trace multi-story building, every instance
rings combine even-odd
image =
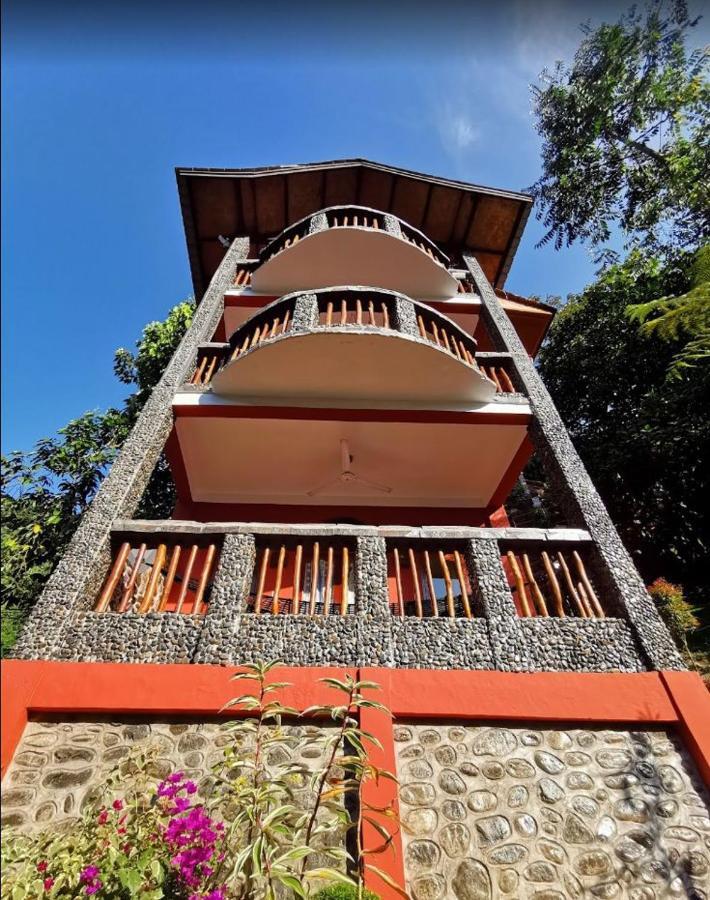
[[[402,830],[382,864],[418,898],[507,896],[559,900],[564,896],[654,900],[661,895],[707,897],[710,820],[702,782],[710,773],[710,706],[698,676],[688,673],[579,458],[532,362],[555,312],[543,303],[505,292],[505,280],[530,210],[528,195],[421,175],[359,159],[320,164],[247,170],[179,169],[176,175],[198,308],[194,320],[37,604],[6,669],[3,741],[5,819],[26,827],[72,815],[123,743],[159,735],[170,754],[190,770],[207,764],[212,718],[229,692],[223,667],[276,657],[288,665],[305,701],[323,668],[370,670],[397,719],[396,727],[372,715],[385,760],[399,771]],[[175,480],[177,502],[171,519],[150,522],[131,518],[163,452]],[[543,495],[521,476],[524,468],[547,487]]]

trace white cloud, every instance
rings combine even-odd
[[[480,130],[475,124],[467,113],[461,110],[454,110],[451,104],[445,104],[442,113],[439,125],[440,131],[445,144],[452,146],[454,150],[464,151],[477,142],[480,136]]]

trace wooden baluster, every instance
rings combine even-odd
[[[289,324],[290,316],[290,312],[291,312],[290,308],[287,308],[284,318],[283,324],[281,330],[282,334],[286,333]]]
[[[439,560],[443,573],[446,591],[446,597],[448,614],[451,619],[455,618],[455,611],[452,581],[445,555],[441,550],[438,552]]]
[[[500,366],[499,370],[500,374],[500,380],[504,390],[504,392],[514,393],[515,391],[514,387],[510,378],[508,374],[504,368]]]
[[[259,341],[260,333],[260,327],[256,327],[255,331],[253,333],[249,347],[251,349]]]
[[[427,340],[427,335],[425,326],[421,315],[418,315],[417,318],[420,334],[423,339]]]
[[[191,379],[190,383],[194,384],[198,384],[202,383],[201,381],[207,361],[207,357],[205,354],[202,359],[199,365],[196,369]]]
[[[108,607],[114,592],[122,575],[131,547],[129,542],[124,542],[120,548],[108,578],[94,608],[94,612],[104,612]]]
[[[348,224],[348,216],[344,216],[343,222],[343,226],[347,226]]]
[[[466,350],[466,354],[468,361],[472,366],[477,367],[478,367],[478,365],[473,355],[470,351]]]
[[[315,615],[317,591],[319,576],[319,544],[316,540],[313,545],[312,558],[312,562],[311,566],[312,570],[311,585],[311,592],[309,608],[309,612],[311,616]]]
[[[245,286],[247,286],[251,284],[252,278],[252,272],[246,272],[245,281]]]
[[[265,322],[263,326],[258,342],[259,344],[266,339],[270,332],[269,322]]]
[[[581,617],[588,618],[587,612],[575,587],[565,559],[561,552],[557,552],[557,557],[562,568],[570,595]]]
[[[276,317],[273,321],[269,333],[271,337],[275,336],[278,330],[280,323],[280,317]]]
[[[163,612],[166,610],[169,597],[174,581],[181,552],[181,546],[176,544],[173,549],[168,570],[164,584],[158,606],[158,611]]]
[[[358,225],[358,217],[359,216],[355,215],[353,217],[353,224],[356,228]]]
[[[397,596],[399,611],[401,617],[404,617],[405,613],[405,607],[402,584],[400,561],[398,548],[394,546],[393,551],[395,571]]]
[[[333,305],[332,301],[328,301],[326,309],[326,326],[331,326],[332,324]]]
[[[467,592],[465,575],[460,553],[457,549],[454,553],[457,575],[461,589],[462,600],[466,618],[472,618],[468,592]]]
[[[544,596],[535,577],[529,558],[527,554],[522,555],[524,570],[529,583],[532,589],[533,595],[538,612],[544,617],[549,617],[546,601]]]
[[[347,302],[346,298],[341,298],[341,305],[340,324],[342,325],[347,324]]]
[[[192,612],[195,616],[199,615],[201,611],[201,607],[204,595],[213,564],[216,552],[216,545],[210,544],[207,549],[205,556],[202,573],[198,584]]]
[[[198,544],[193,544],[191,548],[186,567],[183,576],[181,591],[176,606],[176,614],[181,614],[189,587],[189,583],[198,550]]]
[[[370,299],[368,303],[368,314],[369,312],[370,325],[375,326],[376,324],[376,319],[375,315],[374,302]]]
[[[205,375],[203,384],[210,384],[218,359],[218,355],[215,353],[212,358],[210,365]]]
[[[332,594],[333,572],[334,551],[332,545],[329,545],[327,553],[326,572],[326,576],[324,592],[324,615],[329,615],[331,606]]]
[[[360,300],[359,296],[356,300],[356,325],[362,325],[362,315],[363,311],[361,298]]]
[[[347,546],[343,546],[342,551],[342,567],[341,586],[342,590],[340,612],[341,616],[345,616],[348,612],[349,588],[349,550]]]
[[[460,340],[455,340],[455,344],[458,348],[458,353],[459,357],[463,362],[467,362],[467,352],[463,344]]]
[[[421,588],[415,554],[412,548],[410,546],[408,553],[410,564],[412,570],[415,594],[415,607],[418,618],[423,618],[423,610]]]
[[[503,391],[501,384],[498,378],[496,372],[496,368],[493,366],[489,366],[489,374],[495,385],[498,393],[502,393]]]
[[[565,617],[562,594],[559,583],[556,576],[553,565],[547,552],[543,551],[541,555],[542,557],[548,580],[553,592],[555,603],[556,615],[561,618]]]
[[[573,556],[578,571],[586,590],[586,593],[591,602],[591,606],[597,618],[605,618],[605,614],[598,598],[587,575],[582,559],[577,551],[573,551]]]
[[[585,590],[584,586],[581,581],[577,583],[576,588],[586,612],[588,618],[596,618],[591,606],[591,604]]]
[[[293,604],[292,610],[294,614],[300,614],[301,598],[301,573],[303,545],[299,543],[296,548],[294,568]]]
[[[465,293],[465,291],[463,283],[460,280],[458,283],[458,293]]]
[[[293,238],[293,243],[294,245],[300,240],[301,236],[297,233],[296,233]]]
[[[390,324],[388,308],[386,303],[382,301],[381,307],[383,318],[383,326],[386,330],[390,328]]]
[[[273,596],[272,611],[273,615],[278,615],[280,611],[279,598],[281,587],[286,551],[286,547],[283,543],[280,548],[277,564],[277,568]]]
[[[133,569],[123,593],[117,609],[118,612],[125,612],[129,605],[136,582],[141,564],[147,548],[146,544],[142,543],[138,551]]]
[[[375,217],[372,222],[372,228],[375,230],[379,230],[379,223],[377,218]]]
[[[235,283],[237,286],[241,285],[244,278],[245,273],[243,269],[238,269],[236,276]]]
[[[262,555],[262,559],[254,606],[254,613],[258,616],[261,612],[261,606],[265,583],[268,564],[270,553],[270,548],[268,545],[263,548]]]
[[[448,335],[445,329],[442,326],[441,332],[445,347],[448,352],[452,353],[448,338]]]
[[[165,544],[160,544],[157,549],[154,558],[150,575],[146,589],[138,610],[139,614],[145,614],[151,610],[153,597],[160,574],[166,558],[167,548]]]
[[[441,347],[441,342],[440,342],[438,329],[436,324],[432,319],[430,322],[435,341],[437,346]]]
[[[432,616],[438,617],[438,605],[434,585],[428,549],[423,551],[428,588],[430,593],[431,607]]]
[[[512,551],[507,551],[507,557],[513,573],[516,585],[518,595],[524,616],[529,617],[533,616],[529,603],[522,575],[517,558]]]

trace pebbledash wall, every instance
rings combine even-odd
[[[515,387],[530,400],[534,415],[530,434],[562,501],[570,524],[591,539],[595,555],[595,574],[614,617],[606,620],[551,619],[526,623],[517,617],[496,544],[481,538],[469,541],[469,564],[479,597],[480,621],[394,620],[387,609],[385,544],[382,537],[364,535],[358,541],[358,606],[356,616],[299,621],[297,617],[257,618],[242,611],[253,568],[253,539],[247,534],[225,536],[210,607],[204,622],[177,615],[92,614],[91,608],[110,563],[111,534],[117,520],[131,518],[171,429],[173,393],[187,381],[199,344],[210,340],[222,314],[224,292],[233,283],[237,266],[248,255],[248,239],[234,240],[199,306],[193,322],[39,600],[13,652],[14,658],[146,662],[238,662],[277,652],[290,664],[494,668],[504,671],[557,670],[590,671],[630,671],[683,668],[683,664],[567,434],[551,400],[491,286],[473,256],[464,260],[482,303],[482,314],[496,349],[510,357]]]

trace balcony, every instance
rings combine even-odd
[[[213,392],[223,397],[271,399],[278,398],[295,403],[355,403],[367,405],[386,401],[418,406],[482,403],[491,401],[497,392],[496,382],[481,371],[475,360],[476,342],[448,317],[404,296],[388,291],[363,288],[331,288],[307,294],[290,294],[265,307],[236,330],[220,355],[216,346],[209,362],[206,354],[194,374],[194,384],[212,383]]]
[[[415,528],[338,525],[270,525],[256,522],[118,521],[112,536],[112,551],[104,583],[75,624],[68,638],[66,658],[107,660],[238,664],[259,657],[267,646],[270,655],[296,665],[347,665],[520,670],[529,667],[554,671],[642,670],[644,666],[625,615],[623,600],[611,592],[604,577],[604,562],[587,532],[574,529]]]
[[[290,292],[347,284],[362,284],[396,291],[423,299],[443,300],[455,296],[459,290],[459,282],[448,270],[449,260],[428,237],[397,217],[361,206],[340,206],[329,208],[304,218],[287,228],[261,252],[261,265],[252,272],[251,287],[255,293],[279,296]]]

